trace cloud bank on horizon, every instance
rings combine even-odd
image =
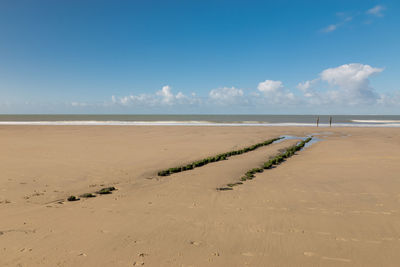
[[[369,65],[357,63],[351,63],[323,70],[315,79],[299,82],[296,88],[285,88],[283,81],[275,80],[266,80],[259,83],[256,88],[244,89],[233,87],[223,87],[210,90],[207,97],[201,97],[194,93],[186,95],[181,92],[173,93],[171,86],[167,85],[163,86],[161,90],[148,94],[145,93],[136,95],[120,96],[112,96],[110,102],[103,103],[100,105],[113,106],[118,106],[127,109],[134,107],[144,107],[148,108],[165,106],[186,107],[190,106],[194,107],[213,108],[222,109],[229,106],[244,107],[254,107],[255,109],[268,107],[272,108],[280,106],[290,107],[294,108],[300,106],[305,107],[330,109],[335,110],[350,107],[362,107],[367,108],[383,106],[400,106],[400,91],[392,95],[380,94],[370,85],[370,78],[381,73],[385,69],[373,67]],[[84,107],[90,103],[83,103]]]

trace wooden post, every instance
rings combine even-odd
[[[316,120],[317,127],[319,127],[319,115],[317,118],[317,122]]]

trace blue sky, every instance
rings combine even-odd
[[[81,1],[1,0],[0,5],[0,113],[186,113],[329,114],[399,114],[400,102],[399,74],[400,70],[400,3],[396,1],[343,1],[339,0],[313,1],[208,1],[204,0],[160,1]]]

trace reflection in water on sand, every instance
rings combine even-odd
[[[273,144],[276,144],[282,142],[286,140],[292,140],[299,139],[303,141],[310,137],[312,137],[312,139],[308,142],[305,145],[301,150],[302,150],[318,142],[323,140],[323,139],[315,137],[314,134],[303,137],[287,135],[283,135],[279,137],[281,137],[281,139],[274,141]],[[324,134],[326,134],[325,132]]]

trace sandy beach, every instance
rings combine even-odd
[[[400,134],[399,128],[241,127],[152,126],[0,126],[0,266],[300,266],[400,266]],[[299,152],[276,168],[256,174],[256,178],[228,191],[217,191],[216,188],[238,180],[249,169],[259,167],[262,163],[299,140],[287,140],[198,168],[164,177],[157,176],[158,171],[261,142],[282,135],[305,136],[314,135],[322,140]],[[111,194],[71,202],[65,201],[68,196],[94,192],[107,185],[118,188]]]

